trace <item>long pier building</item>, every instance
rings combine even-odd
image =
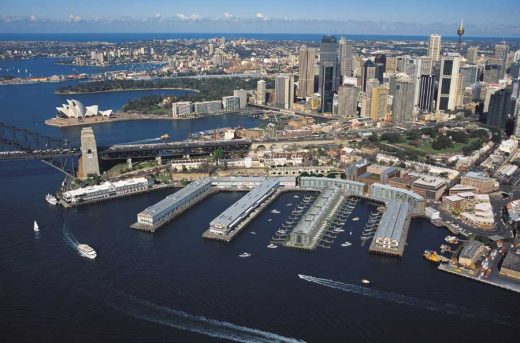
[[[137,216],[137,222],[130,227],[137,229],[154,232],[162,225],[174,218],[174,217],[202,199],[211,192],[212,181],[208,178],[204,178],[190,183],[185,187],[178,191],[168,196],[164,199],[140,212]]]
[[[369,249],[370,252],[396,256],[401,256],[403,255],[411,218],[411,213],[409,203],[402,201],[391,200],[386,203],[386,208],[382,216]]]
[[[286,247],[299,248],[309,250],[314,250],[318,244],[322,235],[326,229],[328,224],[327,219],[332,217],[339,207],[342,196],[340,187],[333,186],[322,191],[311,207],[295,227],[290,234],[289,239],[285,244]]]
[[[248,219],[252,219],[255,215],[254,211],[266,202],[277,190],[280,185],[280,179],[276,178],[267,178],[260,184],[255,187],[244,196],[210,222],[208,230],[204,232],[203,237],[205,238],[229,241],[245,226],[244,222]],[[273,197],[269,200],[275,199]]]

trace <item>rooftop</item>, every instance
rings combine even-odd
[[[400,241],[406,221],[410,213],[410,209],[408,203],[400,201],[395,201],[393,200],[388,202],[386,209],[383,214],[377,230],[375,234],[374,239],[381,238],[390,238],[391,240]]]
[[[148,213],[152,215],[165,211],[175,203],[183,200],[190,195],[195,191],[204,187],[211,185],[211,180],[208,178],[204,178],[199,180],[192,182],[185,187],[170,195],[165,198],[157,203],[145,209],[142,213]]]
[[[473,240],[473,241],[467,241],[459,256],[459,258],[463,258],[472,259],[478,252],[480,248],[484,246],[484,244],[478,241]]]

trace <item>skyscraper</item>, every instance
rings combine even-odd
[[[440,60],[441,46],[441,36],[437,34],[432,34],[430,36],[428,48],[428,57],[431,57],[433,62],[434,63]]]
[[[483,81],[489,84],[496,84],[502,76],[502,67],[501,62],[499,59],[491,58],[486,61],[484,68],[484,73]]]
[[[362,86],[363,93],[364,92],[366,92],[367,81],[372,78],[376,78],[376,67],[374,63],[370,60],[367,60],[363,65]]]
[[[340,117],[353,116],[357,116],[357,106],[360,89],[356,86],[352,84],[345,84],[339,87],[338,98],[338,114]]]
[[[376,68],[376,77],[379,81],[382,84],[384,80],[384,73],[386,69],[386,55],[384,54],[376,54],[374,60]]]
[[[320,45],[320,55],[319,92],[321,96],[321,112],[332,112],[333,98],[333,92],[340,85],[339,78],[340,80],[338,65],[338,44],[335,36],[323,36]]]
[[[464,88],[470,86],[476,82],[477,82],[478,76],[478,66],[474,65],[466,64],[467,65],[462,65],[460,68],[460,72],[463,77],[462,81],[463,83],[462,87]]]
[[[404,122],[412,121],[414,108],[413,104],[414,90],[414,84],[410,79],[402,78],[395,81],[395,92],[392,105],[392,121],[397,123]]]
[[[474,46],[467,48],[466,58],[469,64],[470,63],[475,63],[478,57],[478,47]]]
[[[333,105],[334,91],[334,87],[335,73],[336,69],[333,63],[329,62],[320,63],[320,85],[319,92],[321,96],[321,113],[332,113]]]
[[[316,50],[314,48],[302,47],[299,54],[299,67],[298,96],[303,98],[310,96],[314,93],[314,71]]]
[[[459,85],[460,56],[456,55],[450,56],[443,56],[441,60],[441,66],[439,80],[439,87],[436,104],[436,111],[454,111],[456,108],[458,95]]]
[[[435,74],[423,74],[420,78],[419,102],[419,110],[421,111],[430,113],[433,109],[434,92],[435,80]]]
[[[387,106],[388,101],[389,89],[386,87],[380,86],[372,88],[371,97],[370,114],[370,118],[375,122],[380,121],[384,119],[387,112],[388,104]]]
[[[294,86],[293,79],[292,75],[284,74],[278,74],[275,79],[275,106],[282,109],[290,109],[294,99],[290,97],[294,95]]]
[[[507,58],[509,51],[509,46],[506,44],[499,44],[495,45],[495,59],[499,60],[500,62],[501,67],[500,78],[503,78],[506,72],[506,68]]]
[[[353,74],[353,48],[352,43],[348,41],[343,37],[339,40],[339,50],[340,72],[342,78],[351,77]]]
[[[263,80],[259,80],[257,83],[257,100],[256,100],[258,105],[265,105],[266,101],[266,82]]]
[[[508,116],[512,115],[512,110],[514,110],[514,105],[511,100],[511,88],[507,88],[496,91],[491,97],[486,122],[488,126],[500,129],[504,129]]]

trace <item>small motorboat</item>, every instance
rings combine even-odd
[[[352,231],[351,232],[350,230],[349,235],[352,235]]]
[[[361,280],[362,284],[366,285],[370,285],[370,281],[366,279],[363,279]]]
[[[256,235],[256,232],[253,231],[249,232],[253,235]]]
[[[273,209],[272,211],[271,209],[271,213],[276,214],[282,213],[278,210],[277,209]]]
[[[267,245],[267,248],[274,249],[278,247],[276,244],[270,243],[271,244]]]
[[[359,217],[355,217],[351,220],[354,221],[359,221]]]
[[[251,256],[251,254],[246,252],[244,252],[238,255],[238,256],[242,258],[246,258]]]
[[[342,243],[341,246],[344,247],[348,247],[352,245],[352,243],[351,243],[347,241],[347,242]]]
[[[270,218],[269,217],[268,222],[272,221],[272,218]]]

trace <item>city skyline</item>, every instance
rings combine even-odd
[[[172,32],[281,33],[328,33],[424,35],[434,32],[444,35],[456,35],[455,30],[463,17],[467,36],[520,37],[520,26],[515,17],[520,11],[520,2],[512,0],[500,0],[492,2],[476,1],[465,1],[452,2],[445,0],[418,3],[410,0],[402,1],[399,6],[380,0],[372,1],[370,7],[354,1],[332,1],[328,7],[316,7],[312,1],[287,1],[281,4],[268,0],[254,7],[233,1],[177,3],[162,0],[144,4],[137,1],[113,1],[105,4],[98,0],[82,3],[74,3],[58,0],[44,2],[33,0],[18,2],[7,0],[0,3],[0,33],[40,33],[153,32]]]

